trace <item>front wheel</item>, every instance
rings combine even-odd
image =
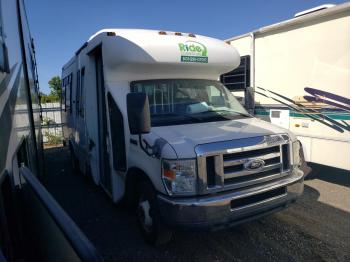
[[[172,231],[165,226],[162,222],[160,216],[159,209],[157,205],[156,198],[156,193],[151,183],[147,181],[143,181],[139,183],[139,193],[137,211],[137,216],[139,225],[142,233],[146,241],[150,244],[158,246],[166,243],[170,241],[172,236]]]

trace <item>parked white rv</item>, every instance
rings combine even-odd
[[[279,210],[295,200],[302,193],[305,167],[300,144],[290,132],[249,115],[230,92],[218,81],[220,75],[238,66],[239,56],[235,48],[220,40],[192,34],[145,30],[107,29],[94,34],[64,67],[62,72],[63,86],[62,108],[63,118],[67,125],[63,132],[71,150],[74,162],[84,173],[91,174],[96,184],[100,184],[115,202],[123,201],[131,205],[135,204],[142,231],[148,241],[158,243],[169,239],[170,233],[166,226],[197,227],[213,227],[218,228],[235,224]]]
[[[350,163],[349,159],[350,151],[350,2],[335,6],[327,5],[300,12],[292,19],[258,29],[252,32],[226,40],[230,44],[236,48],[240,54],[242,62],[239,68],[222,76],[222,82],[232,91],[236,94],[245,94],[245,102],[247,107],[254,111],[256,116],[288,129],[298,136],[304,147],[306,160],[312,162],[344,169],[350,171]]]

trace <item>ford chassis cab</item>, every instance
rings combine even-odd
[[[238,66],[240,58],[235,48],[219,40],[192,34],[145,30],[105,29],[92,36],[62,69],[62,115],[65,123],[64,132],[65,140],[71,151],[74,166],[85,174],[91,175],[96,184],[100,185],[116,203],[123,203],[136,208],[142,232],[150,243],[160,243],[169,240],[171,227],[217,229],[233,225],[283,209],[298,198],[303,193],[303,181],[308,170],[304,160],[301,144],[290,131],[251,116],[218,80],[220,75]]]

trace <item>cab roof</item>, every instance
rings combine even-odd
[[[156,77],[158,72],[160,77],[170,76],[198,78],[216,79],[222,74],[232,70],[238,66],[240,62],[240,56],[234,47],[225,43],[224,41],[209,37],[189,33],[166,31],[135,29],[102,29],[91,36],[85,44],[76,52],[76,57],[83,53],[88,54],[97,47],[101,45],[104,64],[104,69],[113,71],[114,79],[134,79],[138,75],[143,79],[148,76]]]

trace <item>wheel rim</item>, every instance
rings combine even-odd
[[[138,207],[138,218],[143,228],[146,232],[152,232],[153,220],[150,214],[150,203],[148,200],[140,199]]]

